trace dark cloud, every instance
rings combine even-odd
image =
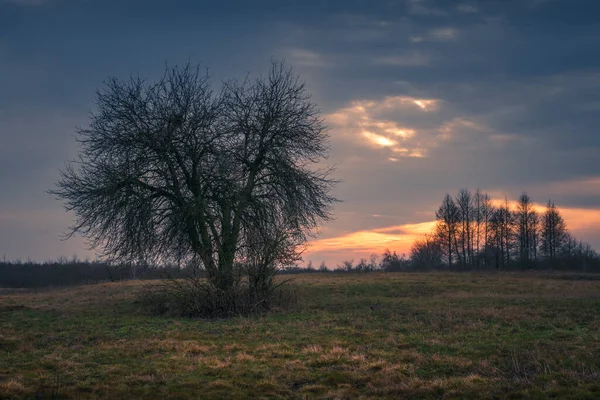
[[[461,187],[481,187],[499,196],[516,196],[525,189],[542,204],[550,196],[563,207],[600,209],[599,164],[600,82],[600,3],[595,1],[539,0],[401,0],[381,2],[362,0],[317,2],[303,1],[227,1],[207,3],[191,1],[5,0],[0,3],[0,180],[3,189],[0,201],[0,252],[12,257],[43,259],[83,251],[80,242],[60,242],[57,237],[72,220],[44,191],[51,187],[64,160],[74,156],[73,127],[86,123],[87,113],[93,106],[94,93],[108,76],[128,77],[132,73],[155,78],[166,63],[202,62],[217,80],[263,71],[272,57],[286,59],[307,83],[332,129],[332,152],[330,162],[338,164],[338,174],[343,180],[335,192],[345,202],[336,207],[337,220],[322,229],[324,238],[430,220],[442,196]],[[600,232],[587,227],[581,230],[600,248]]]

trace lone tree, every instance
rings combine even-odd
[[[234,290],[241,276],[246,275],[256,291],[271,279],[278,263],[288,263],[299,259],[301,246],[322,222],[330,218],[330,206],[335,200],[329,193],[334,183],[330,168],[316,168],[328,152],[328,137],[324,124],[303,83],[282,63],[273,63],[268,74],[253,80],[224,82],[219,93],[212,92],[210,78],[197,66],[169,67],[156,83],[136,77],[128,80],[110,79],[97,94],[97,111],[91,114],[90,126],[78,129],[79,159],[67,164],[55,189],[49,192],[66,203],[66,208],[76,215],[76,223],[70,227],[69,236],[78,233],[89,239],[91,247],[103,251],[104,256],[116,261],[155,263],[185,262],[203,267],[213,288],[226,294]]]

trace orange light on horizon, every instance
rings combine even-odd
[[[365,231],[359,231],[353,232],[337,237],[321,239],[311,242],[305,254],[305,259],[310,259],[312,255],[321,255],[328,259],[332,259],[336,261],[343,259],[350,259],[367,258],[372,254],[382,255],[386,250],[398,252],[400,254],[409,252],[412,245],[415,241],[423,235],[432,231],[436,223],[435,221],[427,221],[420,223],[397,225]]]
[[[335,262],[348,259],[368,258],[372,254],[381,255],[387,250],[408,254],[413,243],[426,234],[434,233],[437,221],[430,220],[417,223],[396,225],[368,230],[362,230],[348,233],[340,236],[315,240],[309,243],[304,259],[309,260],[311,256]],[[577,239],[581,239],[581,234],[596,231],[600,232],[600,209],[569,208],[557,207],[564,219],[569,230]],[[538,203],[534,203],[534,209],[540,213],[544,212],[546,206]],[[504,200],[493,199],[491,203],[497,206],[504,205]],[[518,201],[509,200],[509,207],[514,210]]]
[[[566,223],[567,227],[570,231],[577,231],[586,230],[595,227],[600,227],[600,210],[598,209],[575,208],[561,207],[557,204],[556,208],[563,217]],[[546,211],[547,205],[539,203],[532,202],[533,209],[541,216]],[[500,207],[506,205],[506,200],[496,199],[491,199],[491,202],[494,207]],[[519,203],[517,200],[508,200],[508,205],[511,210],[516,210]]]

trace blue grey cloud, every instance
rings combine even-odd
[[[343,182],[335,191],[345,201],[336,208],[339,217],[324,233],[330,235],[426,220],[444,194],[462,187],[482,187],[492,192],[514,196],[524,189],[542,203],[550,196],[565,207],[600,208],[599,164],[600,136],[595,132],[600,121],[600,3],[593,0],[572,1],[564,0],[402,0],[378,2],[364,0],[283,2],[274,0],[213,2],[140,0],[6,0],[0,3],[0,141],[0,253],[12,257],[44,259],[73,253],[86,254],[80,241],[60,242],[59,237],[72,218],[44,191],[51,187],[63,162],[77,154],[72,139],[75,125],[86,124],[88,110],[93,109],[94,93],[109,76],[128,77],[131,73],[156,78],[167,63],[201,62],[217,81],[265,70],[271,58],[285,58],[307,83],[332,129],[332,152],[330,162],[339,164],[338,173]],[[587,239],[600,248],[600,231],[586,230]],[[426,112],[414,101],[434,101]]]

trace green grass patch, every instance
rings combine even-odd
[[[517,274],[389,274],[310,275],[298,277],[292,284],[300,300],[293,310],[275,310],[261,316],[214,320],[143,316],[135,299],[141,284],[134,282],[90,285],[54,290],[11,292],[0,296],[0,398],[179,398],[550,398],[600,398],[600,286],[597,279],[558,279],[553,275]]]

